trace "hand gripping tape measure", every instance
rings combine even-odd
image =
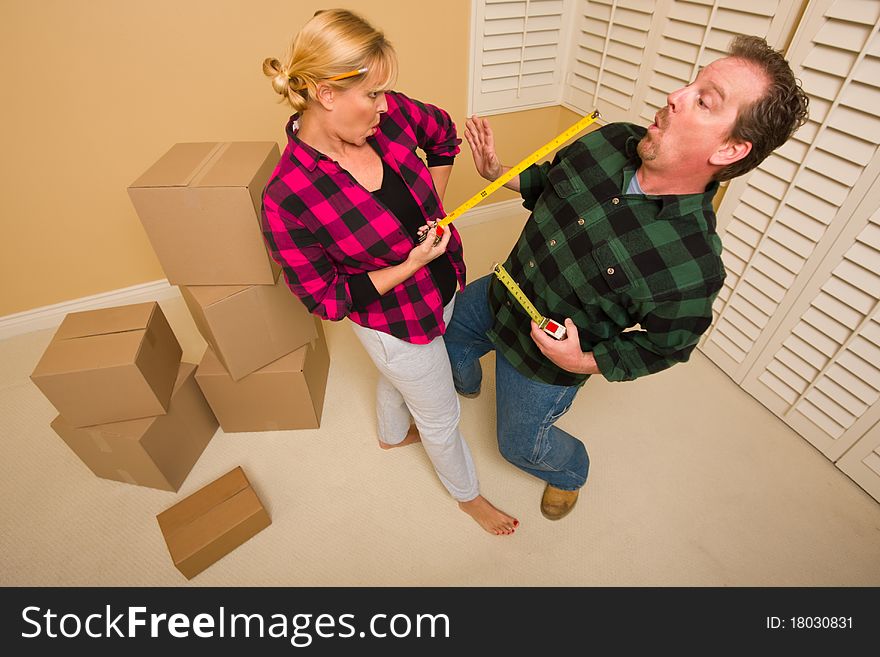
[[[493,271],[496,276],[506,287],[527,313],[538,325],[545,333],[558,340],[566,338],[566,330],[564,326],[552,320],[541,315],[525,294],[501,264],[493,264]]]
[[[437,226],[444,227],[499,189],[506,183],[543,157],[582,131],[600,117],[599,111],[595,111],[580,120],[569,128],[535,151],[463,203],[437,222]],[[423,234],[419,241],[424,241],[427,234]],[[440,236],[435,239],[435,244],[439,242]]]

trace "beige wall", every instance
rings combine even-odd
[[[153,0],[145,2],[110,0],[4,0],[0,5],[0,74],[2,78],[0,187],[0,277],[0,316],[165,278],[127,196],[125,187],[174,143],[184,141],[247,140],[282,140],[286,114],[259,68],[264,57],[281,57],[291,36],[317,9],[334,5],[296,0]],[[467,104],[470,0],[446,0],[440,12],[432,1],[429,24],[418,18],[417,1],[362,0],[339,4],[358,11],[383,30],[396,46],[402,67],[397,89],[448,109],[462,130]],[[550,108],[493,117],[502,160],[513,163],[557,134],[565,109]],[[465,144],[447,191],[446,205],[450,209],[484,186],[473,170]],[[502,189],[492,201],[514,197]]]

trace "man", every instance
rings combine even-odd
[[[532,166],[505,185],[519,192],[532,214],[504,266],[530,300],[550,319],[565,319],[566,338],[558,341],[538,328],[498,279],[490,275],[473,282],[457,296],[454,317],[444,337],[458,392],[469,397],[479,393],[482,374],[478,357],[496,349],[497,435],[500,452],[514,465],[546,482],[540,509],[547,519],[562,519],[573,507],[588,475],[589,459],[583,443],[553,424],[569,409],[579,388],[593,374],[601,374],[609,381],[628,381],[685,362],[712,320],[711,307],[725,276],[711,202],[719,183],[752,170],[806,121],[808,100],[786,61],[761,38],[741,36],[733,40],[729,55],[703,68],[691,84],[672,93],[647,129],[624,123],[610,124],[585,136],[559,152],[552,162]],[[493,181],[508,169],[499,163],[488,121],[472,116],[465,130],[478,172]]]

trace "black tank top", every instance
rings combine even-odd
[[[395,215],[413,239],[417,240],[419,227],[425,224],[425,219],[417,203],[401,177],[383,160],[383,179],[381,188],[371,193]],[[444,307],[453,299],[457,285],[455,271],[449,258],[444,254],[431,261],[427,266],[434,279],[441,294]]]

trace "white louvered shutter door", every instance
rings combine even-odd
[[[486,114],[559,104],[561,98],[563,59],[565,55],[569,26],[565,19],[570,0],[475,0],[472,31],[473,43],[472,54],[477,60],[472,67],[469,113]]]
[[[649,35],[655,31],[668,10],[672,0],[577,0],[574,11],[574,23],[568,62],[569,70],[563,100],[568,107],[582,114],[598,109],[607,122],[625,121],[634,122],[638,120],[638,113],[633,104],[637,83],[645,78],[654,58],[653,52],[648,49]]]
[[[731,183],[719,210],[718,225],[722,233],[727,279],[715,305],[716,319],[702,343],[702,350],[737,382],[741,382],[801,291],[874,181],[878,142],[876,109],[880,100],[880,74],[877,70],[876,40],[880,3],[860,0],[812,0],[801,23],[788,57],[811,99],[810,120],[793,138],[771,155],[752,173]]]
[[[666,95],[693,81],[700,67],[724,56],[733,37],[738,34],[749,34],[764,37],[773,47],[780,48],[785,38],[792,30],[801,4],[800,0],[674,0],[669,6],[659,30],[654,30],[652,40],[646,48],[651,54],[649,67],[637,88],[632,103],[636,123],[647,125],[652,122],[657,111],[666,105]],[[658,2],[658,8],[665,7],[666,3]]]
[[[787,56],[811,98],[810,122],[748,177],[732,182],[718,213],[728,277],[715,305],[716,319],[700,348],[737,382],[834,461],[880,419],[880,214],[880,118],[876,115],[880,102],[880,3],[861,0],[811,0]]]
[[[880,180],[876,179],[869,192],[848,219],[846,228],[793,306],[785,315],[782,324],[743,381],[742,387],[771,409],[830,459],[835,461],[880,418],[880,262]]]

